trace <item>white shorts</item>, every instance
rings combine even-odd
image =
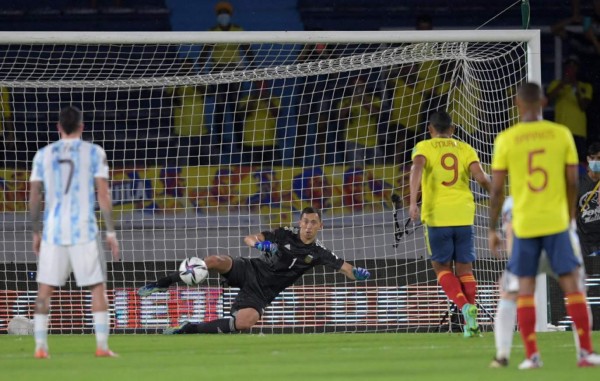
[[[518,292],[519,288],[519,277],[507,270],[505,270],[502,275],[499,282],[501,291],[508,293],[514,293]],[[538,274],[544,273],[553,278],[559,280],[552,270],[549,261],[544,251],[542,254],[540,257],[538,268]],[[585,268],[582,264],[579,268],[579,273],[580,289],[585,291],[585,285],[587,274],[586,276]]]
[[[104,257],[104,253],[98,240],[94,240],[87,243],[67,246],[56,245],[42,241],[41,245],[40,254],[38,259],[37,282],[57,287],[64,286],[72,270],[75,276],[76,284],[81,287],[93,285],[106,282],[106,262]]]

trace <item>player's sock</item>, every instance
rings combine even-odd
[[[476,280],[471,272],[470,274],[465,274],[459,277],[460,283],[461,283],[463,292],[469,304],[476,304],[477,284]]]
[[[48,321],[48,314],[34,314],[34,334],[36,349],[48,349],[47,341]]]
[[[181,280],[179,272],[176,272],[160,279],[156,282],[157,286],[161,288],[167,288]]]
[[[235,324],[235,320],[232,316],[228,318],[224,318],[218,319],[212,321],[200,323],[191,323],[185,326],[183,334],[184,333],[213,334],[218,333],[229,333],[236,332]]]
[[[509,359],[511,350],[514,333],[514,329],[516,321],[516,314],[517,306],[514,300],[500,299],[497,309],[494,324],[494,331],[496,348],[497,350],[496,355],[496,359]]]
[[[109,317],[107,311],[97,311],[93,313],[94,328],[96,339],[97,345],[97,349],[108,350],[109,323]]]
[[[530,358],[538,352],[536,335],[535,330],[536,317],[534,295],[520,295],[517,300],[517,314],[520,331],[526,352],[526,357]]]
[[[574,293],[566,294],[566,307],[567,311],[574,323],[577,330],[577,334],[579,339],[579,347],[589,353],[593,352],[590,334],[590,323],[585,295],[581,292]]]
[[[441,271],[438,275],[438,281],[440,285],[449,299],[451,300],[457,305],[458,309],[462,311],[463,306],[468,303],[467,299],[462,291],[461,285],[459,280],[452,272],[448,271]]]

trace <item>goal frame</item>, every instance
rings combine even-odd
[[[540,30],[434,30],[432,31],[267,31],[233,32],[222,33],[216,32],[54,32],[0,32],[0,44],[25,44],[29,45],[50,44],[188,44],[224,43],[251,44],[269,43],[288,44],[327,43],[397,43],[456,42],[522,42],[527,44],[527,79],[541,84],[541,55]],[[548,317],[545,274],[538,278],[536,296],[537,316],[536,331],[547,331]]]

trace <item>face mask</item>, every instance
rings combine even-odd
[[[599,173],[600,173],[600,161],[589,161],[589,168],[592,172]]]
[[[229,14],[225,13],[220,13],[217,17],[217,21],[219,25],[224,27],[225,26],[229,25],[231,17]]]

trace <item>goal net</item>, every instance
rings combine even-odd
[[[219,254],[248,257],[262,254],[243,245],[243,236],[296,223],[304,206],[315,206],[323,212],[324,227],[319,240],[343,259],[372,271],[368,282],[351,282],[331,269],[318,267],[285,291],[269,307],[255,329],[264,332],[393,331],[436,331],[451,328],[455,316],[429,265],[421,226],[408,220],[408,178],[411,148],[426,136],[427,116],[439,109],[449,110],[457,127],[457,137],[471,144],[488,170],[495,134],[517,120],[512,98],[516,87],[527,79],[539,80],[539,34],[529,31],[439,31],[430,32],[134,33],[130,34],[90,33],[0,33],[0,74],[2,129],[0,180],[0,332],[6,332],[8,321],[15,316],[32,317],[36,288],[36,258],[31,249],[27,209],[29,170],[36,150],[58,139],[56,124],[59,110],[66,105],[80,106],[85,116],[84,138],[104,147],[109,161],[114,214],[122,249],[123,262],[108,262],[108,292],[113,332],[153,332],[186,320],[203,321],[227,315],[237,290],[221,283],[218,274],[211,274],[207,282],[197,287],[178,286],[145,298],[138,297],[135,289],[175,270],[183,258]],[[504,264],[490,257],[485,239],[487,196],[473,183],[477,206],[475,276],[479,284],[480,324],[489,326],[498,296],[496,281]],[[67,333],[91,330],[90,295],[70,281],[52,298],[50,330]]]

